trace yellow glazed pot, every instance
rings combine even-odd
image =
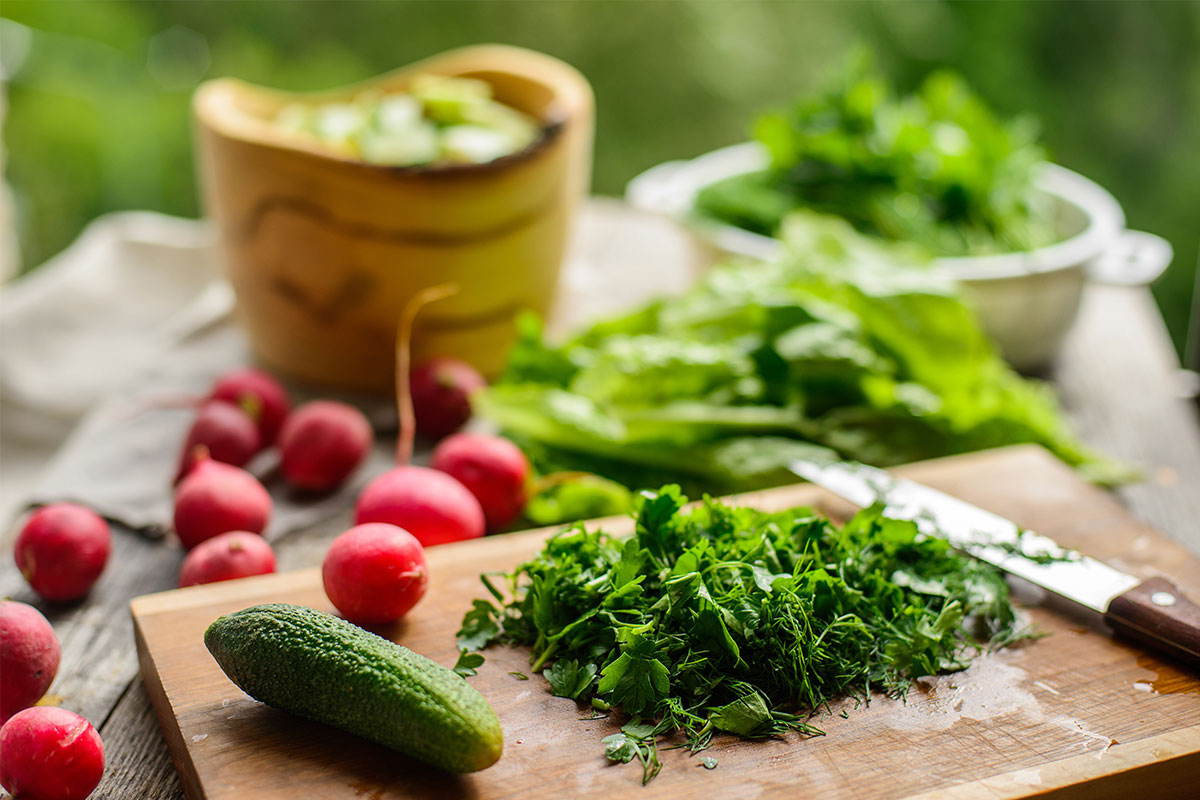
[[[513,47],[485,45],[451,51],[360,84],[329,92],[298,94],[265,89],[227,78],[202,84],[194,99],[203,199],[218,228],[227,271],[237,297],[238,315],[258,356],[268,365],[304,380],[354,389],[389,390],[394,383],[394,342],[398,318],[407,300],[424,287],[451,282],[460,285],[461,293],[425,308],[414,330],[413,359],[442,354],[462,358],[490,376],[501,371],[513,340],[515,315],[524,308],[546,314],[554,295],[571,217],[589,184],[594,101],[589,84],[575,69],[549,56]],[[491,83],[496,99],[542,121],[543,135],[525,151],[482,165],[402,168],[374,165],[337,154],[279,131],[271,121],[287,103],[348,100],[367,89],[403,92],[418,73],[470,77]]]

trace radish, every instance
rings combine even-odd
[[[13,795],[14,800],[84,800],[99,783],[104,771],[104,749],[99,735],[87,720],[71,711],[51,706],[43,706],[26,709],[16,714],[0,728],[0,751],[4,752],[0,764],[0,785]]]
[[[415,431],[412,397],[409,385],[409,342],[416,313],[426,304],[454,293],[458,289],[451,285],[439,285],[422,290],[404,308],[397,331],[396,395],[399,424],[396,459],[398,466],[372,480],[359,496],[356,505],[356,523],[389,523],[405,529],[426,546],[479,537],[484,533],[484,516],[477,500],[461,483],[445,473],[422,467],[408,465],[411,456]]]
[[[470,395],[486,386],[486,382],[479,372],[467,363],[449,357],[435,357],[421,364],[412,371],[410,381],[416,428],[421,435],[437,439],[457,431],[467,422],[471,415]]]
[[[346,404],[332,401],[314,401],[301,406],[289,416],[280,433],[281,469],[285,479],[298,488],[313,491],[329,491],[342,484],[364,459],[373,441],[373,434],[369,421],[358,409]]]
[[[272,500],[264,487],[249,473],[238,467],[202,458],[180,484],[176,492],[174,514],[175,530],[183,546],[189,549],[208,539],[230,531],[246,531],[259,534],[265,529],[273,508]]]
[[[267,447],[274,443],[288,413],[291,405],[290,397],[281,384],[269,374],[259,369],[247,367],[232,370],[220,376],[210,391],[209,398],[226,401],[242,408],[257,424],[262,446]]]
[[[428,584],[428,568],[421,543],[408,531],[390,524],[365,524],[353,527],[335,539],[324,558],[322,569],[323,586],[330,600],[346,619],[357,623],[376,624],[394,621],[405,615],[425,594]]]
[[[240,467],[248,462],[261,448],[262,442],[258,427],[249,414],[239,406],[222,400],[208,400],[201,405],[185,440],[178,470],[175,479],[176,484],[183,479],[196,463],[203,451],[214,460]]]
[[[0,605],[0,725],[17,712],[34,704],[46,693],[56,674],[61,655],[60,645],[48,620],[36,609],[24,603],[4,600]]]
[[[523,511],[527,498],[527,486],[530,476],[530,466],[522,451],[507,439],[489,434],[457,433],[445,438],[434,450],[431,466],[457,479],[474,495],[481,505],[488,530],[494,531],[514,521]]]
[[[15,543],[15,561],[22,574],[36,592],[49,601],[74,601],[86,595],[103,571],[111,550],[111,532],[107,522],[90,509],[72,503],[58,503],[41,507],[32,514],[20,532]]]
[[[392,469],[373,480],[359,496],[356,506],[356,524],[383,522],[398,526],[410,532],[426,547],[461,540],[482,537],[485,529],[485,519],[479,503],[466,487],[448,474],[428,468],[410,465]]]
[[[272,548],[260,535],[244,531],[233,531],[218,535],[202,542],[189,552],[185,558],[180,571],[179,586],[183,587],[229,580],[275,572],[276,560]]]

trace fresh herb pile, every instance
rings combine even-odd
[[[842,216],[865,232],[896,241],[916,242],[940,257],[1029,250],[1055,241],[1052,210],[1046,198],[1035,191],[1033,178],[1046,155],[1036,142],[1036,125],[1027,117],[1001,122],[961,79],[949,73],[934,73],[912,96],[897,98],[880,77],[862,65],[847,71],[829,91],[797,102],[790,110],[767,114],[756,121],[755,136],[771,156],[768,170],[733,177],[707,187],[696,199],[699,214],[769,236],[776,235],[788,213],[801,207]]]
[[[945,541],[920,535],[912,522],[883,518],[878,507],[863,511],[841,528],[803,508],[774,513],[725,505],[710,499],[688,508],[677,486],[640,496],[634,536],[625,539],[575,525],[550,538],[541,554],[498,581],[482,577],[495,602],[478,599],[465,617],[457,641],[465,653],[499,642],[532,647],[533,672],[543,671],[555,695],[589,702],[600,712],[617,706],[632,720],[604,742],[607,757],[619,761],[639,760],[647,782],[658,770],[657,743],[667,737],[695,752],[705,749],[718,730],[756,739],[795,730],[811,736],[822,733],[808,720],[832,699],[852,692],[864,698],[873,690],[902,695],[914,677],[963,669],[979,646],[999,646],[1023,635],[998,570],[952,550]]]
[[[1094,480],[1111,481],[1126,477],[1112,464],[1088,451],[1070,432],[1051,392],[1042,384],[1020,378],[1000,358],[955,288],[902,248],[856,234],[843,220],[806,214],[790,219],[787,234],[793,253],[778,263],[744,264],[713,270],[702,284],[679,297],[653,302],[624,316],[600,322],[558,345],[543,341],[535,321],[528,319],[503,380],[472,399],[475,411],[497,423],[544,472],[580,469],[637,489],[678,482],[689,492],[721,494],[796,480],[785,469],[792,459],[845,457],[881,466],[1017,443],[1040,443]],[[570,510],[581,510],[586,492],[578,489]],[[556,521],[549,506],[542,522]]]

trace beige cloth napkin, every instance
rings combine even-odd
[[[209,228],[201,223],[146,213],[133,212],[110,215],[94,222],[68,249],[38,269],[0,290],[0,514],[5,523],[24,505],[45,464],[88,410],[123,387],[190,332],[228,316],[233,300],[227,285],[218,279]]]

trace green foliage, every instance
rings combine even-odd
[[[777,235],[788,213],[800,207],[841,216],[863,231],[895,241],[917,242],[936,255],[955,256],[1028,250],[1054,242],[1053,209],[1033,188],[1034,170],[1046,159],[1035,139],[1036,127],[1027,116],[1002,123],[959,77],[949,72],[932,73],[914,94],[901,98],[861,58],[827,91],[799,100],[789,111],[764,114],[755,122],[756,137],[770,155],[769,171],[730,178],[706,188],[697,198],[697,210],[709,217],[767,235]]]
[[[795,252],[781,263],[731,266],[711,272],[702,285],[687,293],[599,323],[556,347],[527,331],[502,382],[475,397],[475,411],[501,425],[543,470],[586,470],[635,488],[681,481],[688,490],[722,493],[772,485],[793,479],[785,469],[792,460],[845,457],[882,466],[1008,444],[1036,442],[1095,477],[1119,477],[1109,463],[1087,451],[1068,431],[1052,395],[1041,385],[1020,378],[1001,361],[955,289],[901,249],[861,236],[836,218],[807,216],[790,218],[786,232]],[[546,522],[554,508],[540,509]]]
[[[107,211],[138,207],[185,215],[197,214],[188,99],[198,79],[227,75],[291,90],[321,89],[356,81],[449,48],[490,40],[541,49],[576,65],[593,82],[597,98],[595,190],[616,195],[637,172],[663,160],[688,157],[744,139],[750,116],[821,85],[827,64],[838,63],[851,45],[863,41],[877,52],[885,72],[906,92],[931,70],[951,65],[1003,116],[1029,111],[1044,122],[1043,140],[1061,163],[1098,181],[1120,198],[1132,226],[1165,235],[1175,245],[1176,261],[1155,292],[1178,344],[1182,341],[1197,256],[1194,209],[1200,205],[1200,47],[1200,5],[1193,3],[788,3],[723,0],[607,3],[554,0],[533,3],[443,2],[366,3],[204,2],[177,3],[7,0],[0,5],[1,52],[9,101],[5,124],[7,178],[15,191],[24,266],[30,269],[63,247],[94,217]],[[28,32],[28,55],[11,33],[3,20],[13,20]]]
[[[914,523],[883,518],[879,506],[863,511],[841,529],[803,507],[775,513],[725,505],[709,498],[691,508],[676,486],[640,496],[633,537],[619,538],[577,524],[551,537],[540,554],[504,576],[507,592],[488,605],[499,630],[487,641],[529,646],[534,670],[553,659],[545,674],[554,695],[591,701],[597,709],[619,708],[633,720],[602,742],[611,761],[640,761],[647,781],[658,772],[657,742],[681,731],[693,753],[707,748],[716,730],[754,739],[787,733],[821,734],[807,719],[832,699],[849,692],[866,697],[872,689],[902,696],[914,677],[963,669],[982,643],[1003,644],[1023,635],[999,571],[956,552],[944,540],[920,536]],[[474,611],[464,622],[464,629],[476,626]]]

